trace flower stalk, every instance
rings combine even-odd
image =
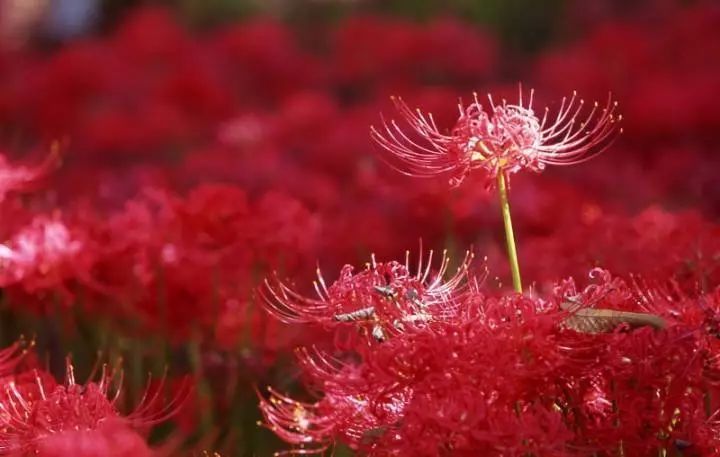
[[[498,184],[498,192],[500,199],[500,203],[505,233],[507,248],[507,254],[511,270],[513,287],[516,292],[522,293],[522,286],[520,270],[517,253],[512,223],[506,179],[504,173],[500,172],[497,176]]]

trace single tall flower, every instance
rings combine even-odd
[[[608,147],[617,131],[621,116],[615,113],[617,104],[610,96],[602,108],[596,101],[589,110],[583,110],[585,103],[574,92],[571,98],[563,98],[559,110],[552,116],[547,107],[540,118],[533,110],[533,90],[525,104],[521,88],[518,104],[508,104],[506,100],[497,105],[488,94],[488,106],[483,106],[475,93],[473,103],[466,106],[459,102],[459,117],[450,133],[442,133],[431,114],[412,109],[400,98],[392,98],[397,109],[410,128],[407,132],[394,120],[384,121],[381,130],[371,126],[371,136],[379,145],[393,154],[394,158],[391,162],[397,170],[408,175],[423,177],[448,176],[452,185],[458,185],[471,170],[481,169],[487,174],[489,188],[500,174],[507,175],[526,169],[541,171],[548,165],[570,165],[585,161],[599,154]]]
[[[534,112],[532,89],[526,107],[520,87],[518,104],[509,104],[504,100],[497,105],[488,94],[489,107],[487,112],[475,93],[473,102],[466,107],[459,103],[459,117],[449,134],[441,133],[431,113],[424,113],[418,109],[414,111],[398,97],[392,99],[412,131],[406,133],[394,120],[384,121],[382,131],[371,126],[371,136],[379,145],[394,154],[390,164],[399,171],[408,175],[422,177],[449,176],[451,185],[458,185],[472,170],[482,169],[486,176],[486,188],[497,185],[503,219],[513,286],[516,292],[522,293],[522,284],[512,224],[507,187],[510,174],[526,169],[540,172],[547,165],[569,165],[584,162],[605,150],[615,137],[621,116],[614,113],[617,105],[610,96],[602,109],[596,101],[589,111],[584,110],[584,101],[574,93],[570,99],[563,98],[558,112],[551,116],[548,107],[540,119]]]

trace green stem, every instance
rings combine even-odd
[[[520,272],[517,253],[514,236],[506,182],[504,174],[501,170],[498,174],[498,190],[500,198],[500,202],[504,225],[508,256],[512,274],[512,279],[514,290],[519,293],[522,293],[522,288]]]

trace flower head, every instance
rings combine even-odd
[[[110,419],[103,422],[94,430],[68,430],[62,433],[51,435],[39,442],[34,455],[41,457],[64,457],[70,455],[77,457],[149,457],[157,455],[150,448],[143,437],[121,420]]]
[[[429,251],[427,259],[421,257],[414,273],[408,251],[404,263],[394,261],[382,263],[376,261],[374,254],[364,270],[356,273],[351,265],[344,266],[337,281],[328,286],[318,268],[315,286],[317,298],[305,297],[277,278],[266,280],[260,291],[268,311],[280,320],[287,323],[318,323],[332,326],[336,324],[355,323],[367,328],[376,340],[384,340],[389,332],[402,331],[405,326],[422,324],[440,317],[451,310],[459,292],[470,285],[468,270],[473,256],[468,252],[454,275],[448,279],[444,279],[450,260],[444,251],[439,266],[433,271],[433,252]]]
[[[37,216],[31,223],[16,234],[12,239],[7,242],[0,244],[0,263],[5,269],[1,275],[0,284],[6,285],[27,280],[34,275],[41,277],[48,277],[66,263],[73,263],[84,247],[82,241],[76,237],[71,228],[57,214],[55,217]],[[35,282],[43,282],[39,280]]]
[[[75,283],[91,284],[90,270],[96,259],[96,247],[86,227],[82,224],[74,221],[70,222],[58,211],[50,215],[39,214],[28,224],[18,230],[7,240],[0,243],[0,284],[15,303],[23,302],[25,306],[39,306],[41,310],[47,302],[48,297],[54,297],[64,304],[71,304],[75,297],[71,286]]]
[[[526,106],[521,89],[518,104],[509,104],[504,100],[497,105],[488,94],[488,106],[483,106],[475,93],[473,103],[466,106],[459,102],[459,117],[449,134],[442,133],[431,114],[411,109],[401,98],[393,98],[394,105],[411,129],[405,132],[395,120],[384,121],[381,129],[371,128],[371,136],[383,148],[393,154],[392,166],[405,174],[422,177],[449,176],[451,184],[458,185],[471,170],[480,169],[487,174],[489,188],[500,173],[508,175],[524,169],[540,171],[547,165],[571,165],[590,159],[605,150],[614,138],[621,116],[615,114],[617,103],[610,97],[602,108],[596,101],[589,111],[583,110],[585,103],[574,92],[571,98],[563,98],[558,112],[551,116],[548,107],[540,118],[533,109],[533,90]]]
[[[98,380],[81,384],[76,382],[73,365],[68,360],[65,381],[59,384],[48,374],[39,370],[28,371],[2,380],[0,395],[0,452],[12,455],[41,455],[54,456],[50,449],[59,447],[68,451],[65,455],[74,454],[83,457],[93,457],[101,455],[123,456],[134,455],[150,455],[150,451],[138,430],[164,421],[176,411],[182,398],[178,396],[164,407],[160,405],[163,399],[159,392],[148,392],[133,412],[125,416],[121,415],[117,405],[121,392],[122,374],[104,367]],[[112,442],[125,442],[129,452],[120,452],[120,448],[115,448],[115,453],[103,454],[102,450],[112,448]]]
[[[452,316],[397,332],[381,344],[359,346],[352,354],[342,350],[328,351],[316,346],[297,350],[302,377],[318,400],[304,403],[273,390],[259,399],[265,425],[294,447],[280,455],[320,454],[340,441],[359,454],[371,456],[404,455],[434,456],[507,455],[610,455],[621,442],[628,455],[649,455],[659,447],[692,446],[694,455],[716,455],[720,412],[706,414],[704,406],[708,389],[716,389],[719,344],[714,328],[705,316],[717,309],[717,292],[698,298],[661,297],[657,291],[636,290],[641,284],[629,284],[600,269],[590,275],[598,280],[580,289],[570,280],[558,284],[553,296],[494,295],[472,290],[462,294]],[[592,333],[567,324],[570,312],[583,317],[582,311],[595,311],[615,325]],[[623,317],[637,317],[650,310],[665,318],[665,326],[637,325]],[[579,308],[565,309],[567,302],[576,303]]]

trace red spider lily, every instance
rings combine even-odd
[[[596,102],[587,114],[583,112],[584,101],[574,93],[569,99],[564,98],[557,113],[551,118],[547,107],[541,119],[533,111],[533,91],[531,91],[528,103],[524,104],[521,88],[518,104],[508,104],[505,100],[496,105],[489,94],[489,111],[485,110],[475,93],[473,103],[465,107],[461,102],[458,106],[460,115],[449,135],[441,133],[431,113],[424,113],[418,109],[414,111],[401,99],[393,98],[394,105],[411,129],[407,133],[393,120],[383,122],[382,130],[371,127],[371,134],[376,143],[393,155],[394,167],[407,175],[423,177],[442,175],[449,176],[453,185],[458,185],[471,170],[481,169],[486,173],[489,187],[499,173],[511,174],[527,168],[539,172],[547,165],[569,165],[583,162],[603,152],[614,138],[621,116],[615,114],[617,103],[610,97],[603,108]]]
[[[70,258],[75,258],[83,247],[82,241],[74,239],[69,227],[58,218],[47,218],[42,215],[33,220],[30,226],[21,231],[7,243],[0,245],[0,258],[3,262],[5,279],[1,282],[6,286],[11,283],[24,280],[34,273],[46,274],[54,269],[58,265]]]
[[[513,402],[490,407],[495,400],[479,387],[490,378],[498,389],[507,379],[498,375],[490,361],[494,358],[510,360],[515,351],[506,347],[507,354],[499,357],[502,343],[489,344],[494,335],[488,325],[503,325],[494,318],[506,320],[518,311],[506,302],[497,305],[497,309],[480,309],[480,301],[470,300],[477,305],[468,307],[454,319],[432,322],[423,328],[413,328],[382,344],[359,352],[361,362],[343,362],[316,350],[302,350],[300,356],[304,372],[323,393],[323,398],[314,403],[301,403],[272,390],[269,400],[260,400],[267,425],[286,441],[303,447],[292,449],[287,454],[312,453],[327,449],[338,439],[368,455],[443,455],[443,451],[455,455],[465,455],[470,449],[492,451],[521,449],[523,439],[529,437],[549,443],[547,449],[557,449],[564,432],[551,432],[558,419],[549,420],[553,412],[541,413],[542,407],[532,408],[518,420],[514,421]],[[503,341],[507,343],[554,346],[552,339],[545,342],[517,338]],[[492,421],[506,421],[506,426],[482,424],[488,414],[495,416]],[[505,383],[504,389],[511,392],[521,386]],[[488,359],[472,358],[470,354],[485,354]],[[552,321],[546,321],[545,328],[552,329]],[[534,449],[542,452],[544,445],[538,445]],[[498,427],[491,432],[482,427]],[[537,325],[529,319],[525,325]]]
[[[59,212],[50,216],[38,215],[26,226],[22,228],[10,239],[0,245],[0,265],[2,269],[0,276],[0,287],[13,288],[11,292],[41,296],[53,291],[64,303],[71,303],[73,296],[66,283],[68,279],[88,280],[88,273],[94,261],[95,254],[93,250],[94,243],[82,227],[67,223]]]
[[[271,389],[269,399],[261,398],[259,407],[269,428],[284,440],[289,443],[301,446],[298,450],[286,452],[288,454],[309,454],[320,453],[328,449],[331,445],[337,422],[332,416],[323,416],[318,405],[300,402],[292,399]]]
[[[260,395],[260,408],[265,421],[264,425],[285,441],[297,447],[277,455],[291,455],[314,454],[328,450],[339,438],[354,449],[360,449],[375,436],[400,420],[412,393],[410,389],[388,392],[388,385],[367,383],[372,380],[363,378],[363,374],[372,374],[368,371],[359,367],[345,372],[336,372],[337,383],[326,382],[322,400],[312,403],[300,402],[269,388],[268,399]],[[377,398],[377,388],[386,391],[382,399]],[[343,381],[351,383],[346,385]]]
[[[174,414],[183,398],[178,396],[164,407],[158,405],[163,401],[158,391],[147,393],[133,412],[125,417],[121,415],[116,404],[121,394],[122,374],[118,377],[117,373],[104,366],[98,380],[81,384],[76,383],[73,365],[68,360],[65,383],[58,384],[44,372],[36,370],[27,373],[33,376],[18,375],[13,378],[4,380],[3,395],[0,404],[0,420],[2,427],[0,434],[0,451],[14,455],[58,455],[52,453],[56,446],[67,450],[72,449],[84,457],[93,457],[117,440],[125,441],[131,450],[144,452],[140,454],[124,453],[117,449],[112,453],[103,455],[122,456],[151,454],[137,430],[162,422]]]
[[[454,274],[449,279],[444,278],[450,262],[447,252],[443,252],[439,267],[433,272],[433,251],[430,251],[426,260],[422,254],[413,274],[409,250],[403,263],[395,261],[383,263],[377,262],[374,255],[363,271],[355,274],[352,266],[346,265],[342,268],[339,279],[328,287],[321,271],[317,270],[317,280],[314,284],[318,298],[305,297],[277,278],[266,280],[260,292],[268,312],[285,323],[319,323],[331,326],[346,323],[364,323],[376,341],[385,339],[387,332],[402,331],[405,326],[420,324],[438,318],[451,311],[454,297],[463,291],[471,289],[474,283],[468,273],[474,255],[468,251]]]
[[[300,365],[311,386],[323,395],[317,402],[299,402],[271,390],[270,398],[260,401],[267,425],[285,440],[298,446],[287,454],[308,454],[328,449],[338,439],[364,455],[476,455],[480,451],[510,455],[614,455],[621,445],[627,455],[647,455],[660,449],[682,448],[691,455],[714,455],[718,450],[714,440],[720,429],[703,407],[704,395],[717,376],[709,366],[717,360],[720,348],[705,318],[693,324],[693,307],[716,308],[711,300],[686,299],[682,314],[688,317],[669,317],[664,328],[641,327],[634,330],[618,320],[616,329],[594,334],[568,329],[568,319],[577,308],[563,312],[563,303],[572,300],[584,309],[614,309],[639,313],[653,311],[667,317],[674,313],[660,298],[660,293],[626,283],[601,270],[593,272],[600,280],[579,291],[570,280],[558,286],[557,295],[546,300],[515,295],[492,298],[473,291],[465,293],[453,317],[412,327],[377,345],[359,346],[352,357],[334,356],[315,348],[299,351]]]
[[[656,2],[644,0],[641,24],[627,22],[631,14],[594,29],[577,45],[537,54],[540,66],[517,61],[501,51],[477,26],[428,17],[424,23],[363,17],[297,37],[287,26],[265,20],[246,22],[217,35],[191,36],[168,12],[148,11],[129,15],[113,32],[71,42],[52,53],[0,54],[0,141],[17,145],[65,134],[73,138],[75,157],[46,201],[9,198],[38,181],[19,179],[1,205],[0,273],[3,300],[27,308],[28,300],[72,291],[84,323],[89,311],[112,314],[111,323],[165,332],[180,345],[192,339],[202,350],[198,367],[214,392],[236,392],[235,384],[285,360],[275,355],[302,331],[317,345],[327,344],[304,325],[289,329],[254,308],[248,292],[270,264],[302,284],[321,246],[332,264],[369,247],[381,258],[419,235],[435,244],[448,239],[456,245],[486,243],[491,259],[496,239],[485,227],[494,222],[486,207],[484,184],[520,171],[587,159],[612,141],[614,106],[610,101],[591,114],[574,98],[544,116],[526,100],[499,104],[476,99],[460,106],[459,120],[451,94],[470,85],[503,77],[496,70],[529,70],[546,89],[577,90],[590,99],[602,98],[610,86],[632,123],[622,161],[599,160],[595,167],[543,175],[539,187],[519,186],[513,197],[524,277],[536,283],[525,298],[482,295],[471,283],[435,297],[420,270],[381,265],[344,271],[335,285],[318,280],[319,296],[307,299],[272,279],[263,291],[273,313],[291,322],[319,322],[333,331],[374,336],[350,348],[299,350],[299,366],[318,398],[301,404],[274,392],[265,405],[266,421],[285,439],[311,452],[341,441],[372,455],[593,455],[718,455],[720,380],[720,226],[712,223],[720,198],[716,180],[720,87],[718,49],[718,7],[705,4],[660,18]],[[79,228],[70,218],[28,224],[28,215],[53,202],[71,206],[90,195],[115,208],[142,186],[155,181],[182,189],[209,181],[239,183],[241,190],[212,185],[183,197],[169,193],[164,202],[131,202],[124,215]],[[143,456],[146,444],[124,420],[106,419],[93,430],[50,434],[35,447],[39,454],[121,453],[125,442]],[[377,130],[397,154],[390,160],[407,174],[447,175],[456,183],[468,174],[462,191],[448,193],[442,178],[429,185],[389,176],[368,157],[367,122],[379,112],[375,94],[404,91],[411,107],[397,99],[400,115]],[[559,277],[582,274],[597,265],[612,271],[587,288],[562,283],[556,296],[545,295]],[[29,372],[14,378],[23,399],[40,398],[36,376]],[[699,205],[703,211],[684,215],[653,209],[631,216],[651,200],[668,209]],[[662,328],[628,323],[623,313],[650,313],[662,320]],[[182,433],[207,425],[202,405],[197,405]],[[216,404],[233,419],[242,410],[228,393]],[[586,334],[572,319],[606,320],[596,334]],[[0,375],[14,368],[13,351],[0,354]],[[212,330],[228,352],[215,352],[205,338]],[[228,123],[217,139],[213,132],[237,110],[237,122]],[[4,327],[13,326],[16,307],[10,306]],[[591,14],[616,8],[600,0]],[[96,284],[78,280],[87,270]],[[55,349],[55,334],[42,337]],[[340,30],[330,40],[323,30]],[[490,90],[500,100],[500,87]]]

